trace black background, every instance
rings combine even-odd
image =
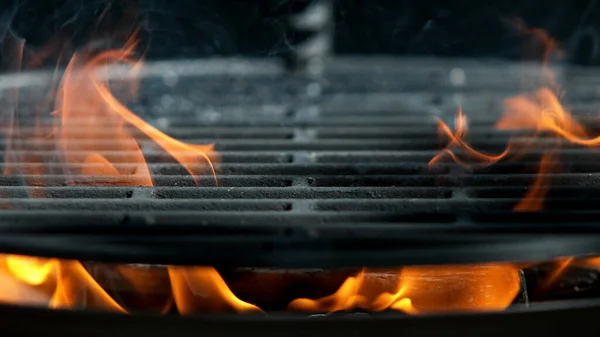
[[[428,0],[336,0],[335,5],[335,52],[342,54],[381,54],[519,58],[523,36],[515,27],[513,20],[520,17],[528,26],[541,28],[557,39],[571,61],[586,64],[600,64],[600,51],[593,46],[600,43],[600,6],[594,1],[534,0],[460,1]],[[303,5],[301,0],[137,0],[136,10],[142,29],[148,58],[182,58],[224,55],[269,56],[280,54],[293,46],[294,39],[285,28],[286,16]],[[102,16],[106,25],[114,23],[131,1],[83,0],[23,0],[2,2],[3,23],[10,21],[14,33],[25,38],[30,49],[42,46],[53,36],[61,33],[77,46],[89,41],[91,31],[97,30],[98,17]]]

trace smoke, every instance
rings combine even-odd
[[[598,64],[600,60],[600,7],[595,0],[572,2],[553,0],[465,1],[425,0],[421,1],[357,0],[335,0],[335,52],[343,54],[369,54],[424,55],[521,59],[523,38],[507,23],[506,18],[522,18],[528,26],[541,28],[558,40],[572,62],[583,64]],[[225,56],[273,56],[288,52],[305,37],[289,31],[286,21],[289,15],[306,7],[310,0],[269,0],[257,1],[235,0],[136,0],[132,1],[110,0],[16,0],[0,4],[0,13],[12,13],[10,20],[14,34],[25,39],[29,48],[42,46],[55,36],[64,36],[73,47],[77,48],[89,42],[89,36],[98,30],[98,20],[101,16],[105,25],[115,22],[132,3],[136,7],[147,58],[183,58]],[[3,15],[0,27],[5,27],[7,18]]]

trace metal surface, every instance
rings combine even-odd
[[[451,122],[460,103],[470,119],[470,142],[477,148],[496,154],[505,148],[509,133],[496,131],[493,127],[505,97],[538,87],[541,73],[538,65],[487,61],[341,58],[328,60],[322,79],[288,74],[273,60],[220,60],[147,63],[142,75],[142,91],[132,110],[171,136],[190,143],[214,143],[222,159],[215,165],[219,176],[218,188],[210,175],[199,176],[197,187],[184,169],[147,138],[138,138],[156,186],[152,188],[123,187],[124,182],[132,183],[131,177],[112,178],[75,176],[68,182],[61,174],[60,154],[49,139],[26,139],[23,145],[39,144],[34,156],[44,163],[10,162],[9,167],[32,172],[43,166],[50,173],[43,176],[0,175],[0,247],[3,251],[94,260],[239,266],[322,267],[471,262],[506,260],[541,260],[559,256],[600,252],[599,151],[567,145],[561,150],[562,170],[551,173],[546,212],[518,213],[511,211],[533,181],[542,149],[527,154],[518,162],[499,163],[481,171],[467,172],[448,162],[430,167],[427,163],[448,142],[437,135],[435,118]],[[593,69],[563,68],[555,70],[575,113],[586,118],[592,132],[600,128],[592,113],[600,100]],[[16,76],[2,75],[0,82],[4,89],[20,87],[22,121],[34,103],[44,101],[50,74],[39,73]],[[115,167],[133,167],[128,152],[114,153]],[[111,148],[116,143],[109,137],[88,140],[83,130],[79,140]],[[24,126],[20,135],[34,135],[33,129]],[[122,74],[117,67],[110,75],[118,79]],[[35,187],[23,186],[26,180]]]
[[[517,309],[505,312],[411,317],[400,314],[348,315],[315,316],[311,318],[298,315],[257,315],[182,317],[172,316],[131,316],[112,314],[81,312],[55,311],[39,309],[0,306],[0,328],[4,336],[58,336],[62,337],[79,336],[130,336],[138,334],[150,337],[157,336],[197,336],[200,331],[203,336],[320,336],[342,335],[347,336],[386,335],[392,333],[408,337],[417,336],[524,336],[528,337],[573,336],[591,336],[600,334],[600,327],[590,318],[600,315],[600,307],[597,302],[580,301],[538,305],[525,310]]]

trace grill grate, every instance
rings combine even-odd
[[[167,80],[160,75],[161,64],[148,65],[142,98],[131,108],[170,136],[191,143],[214,143],[221,159],[215,166],[219,176],[218,188],[208,170],[195,184],[184,168],[151,141],[132,129],[143,152],[155,184],[153,188],[136,187],[130,178],[71,176],[77,187],[67,185],[58,153],[48,138],[36,138],[34,128],[22,128],[22,147],[36,146],[36,151],[26,152],[37,161],[9,162],[6,167],[37,173],[42,167],[52,175],[0,175],[0,228],[9,233],[43,229],[43,233],[70,233],[103,228],[109,233],[122,231],[124,242],[149,231],[166,234],[201,233],[196,239],[209,249],[233,249],[211,263],[286,264],[293,260],[292,253],[315,252],[291,264],[309,265],[333,261],[344,264],[389,264],[389,257],[403,262],[434,263],[443,258],[452,260],[516,258],[514,254],[528,253],[518,259],[562,254],[573,250],[544,249],[570,231],[577,254],[597,249],[599,240],[586,234],[597,231],[594,223],[600,214],[600,151],[566,144],[560,151],[561,170],[550,174],[552,186],[543,211],[529,214],[510,211],[532,184],[543,149],[530,152],[517,162],[503,162],[475,172],[467,172],[450,163],[427,164],[448,141],[438,136],[434,117],[452,121],[458,101],[464,100],[467,115],[472,118],[469,141],[476,148],[493,153],[503,151],[510,133],[492,129],[503,99],[520,89],[535,88],[536,67],[507,64],[411,60],[401,63],[383,60],[377,65],[359,60],[335,61],[324,79],[287,77],[268,67],[240,62],[218,74],[205,72],[220,68],[218,63],[208,68],[194,64],[171,64]],[[587,116],[597,95],[583,89],[572,92],[574,111]],[[106,150],[114,149],[115,141],[106,137],[89,139],[84,131],[72,135],[79,144],[91,143]],[[261,252],[280,252],[279,258],[252,258],[247,244],[217,246],[243,238]],[[128,152],[109,152],[115,167],[135,171]],[[39,243],[40,253],[75,254],[67,249],[57,250],[48,237],[48,243]],[[484,253],[465,258],[455,246],[468,244]],[[436,250],[415,252],[417,238],[425,248],[454,249],[459,255],[445,255]],[[453,84],[447,75],[457,69],[465,73],[466,83]],[[385,258],[357,258],[368,247]],[[579,77],[588,86],[590,77],[573,69],[573,84]],[[600,131],[600,123],[588,117],[590,130]],[[499,252],[509,244],[513,253],[491,254],[493,246]],[[12,250],[25,251],[19,244],[4,243]],[[21,88],[35,96],[39,86]],[[338,259],[331,256],[336,249],[344,253]],[[360,71],[348,66],[356,63]],[[328,260],[317,254],[329,254]],[[353,248],[357,254],[348,257]]]

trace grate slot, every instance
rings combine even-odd
[[[320,163],[399,163],[415,162],[422,163],[427,163],[438,153],[433,151],[420,151],[392,152],[349,152],[351,151],[341,152],[332,153],[322,152],[315,154],[315,162]]]
[[[35,195],[37,199],[42,198],[65,199],[110,199],[129,198],[133,194],[133,190],[129,188],[109,187],[24,187],[10,186],[12,187],[0,187],[0,197],[5,198],[17,199],[24,198],[30,198],[30,195]]]
[[[399,164],[395,165],[381,164],[326,164],[298,163],[281,165],[275,164],[255,165],[219,164],[215,165],[216,171],[222,175],[352,175],[393,174],[411,174],[415,175],[419,174],[431,174],[436,175],[443,174],[448,172],[448,167],[436,166],[432,168],[426,165],[416,164]],[[187,173],[181,166],[174,164],[150,164],[150,169],[154,174],[163,175],[183,175]],[[205,168],[205,166],[201,166],[197,168]]]
[[[291,139],[293,136],[293,132],[280,127],[245,127],[241,126],[237,127],[213,127],[200,126],[196,127],[168,127],[160,128],[163,132],[173,137],[181,140],[213,138],[214,139]],[[76,129],[69,133],[67,139],[105,139],[109,136],[114,134],[114,129],[110,128],[96,128],[92,134],[83,130],[79,131]],[[35,138],[39,139],[39,132],[34,129],[29,128],[19,129],[20,136],[29,139]],[[145,135],[140,131],[133,128],[128,128],[128,134],[135,137],[142,137]]]
[[[466,175],[459,178],[447,177],[448,179],[453,181],[455,185],[477,187],[492,186],[521,186],[526,187],[531,185],[537,175],[535,174],[514,174],[510,175],[506,174],[499,174],[493,175],[489,174],[487,175]],[[574,174],[570,173],[558,173],[554,174],[548,174],[552,186],[571,186],[575,187],[580,186],[596,186],[600,185],[600,174],[596,173],[589,174],[585,173]]]
[[[291,153],[263,152],[222,152],[217,154],[213,153],[208,153],[209,158],[215,161],[221,161],[229,163],[287,163],[291,162],[293,157]],[[12,153],[17,158],[27,158],[26,155],[34,158],[38,158],[45,162],[55,162],[58,158],[62,158],[63,154],[58,151],[16,151]],[[148,149],[144,149],[143,153],[146,161],[149,163],[157,163],[173,161],[172,156],[164,151]],[[128,151],[103,151],[102,154],[110,158],[112,163],[124,164],[131,163],[131,159],[135,153]],[[85,152],[73,151],[69,153],[74,156],[85,156]],[[0,150],[0,156],[3,158],[7,153]],[[21,163],[12,163],[15,164],[27,164],[26,161]]]
[[[564,208],[559,210],[551,211],[525,212],[491,212],[481,213],[475,212],[470,215],[472,221],[483,224],[502,223],[510,223],[516,226],[520,224],[525,228],[527,224],[571,224],[571,228],[567,232],[575,233],[575,225],[579,223],[586,224],[595,225],[600,214],[597,210],[597,205],[589,210],[577,207],[578,203],[570,204],[575,207],[570,209]]]
[[[309,185],[315,187],[391,187],[420,187],[442,185],[444,181],[441,177],[434,175],[413,176],[393,175],[355,175],[351,176],[335,176],[313,177],[309,178]]]
[[[315,202],[314,210],[321,211],[356,212],[364,211],[379,212],[425,212],[429,211],[442,212],[455,212],[459,213],[463,212],[500,211],[519,214],[521,212],[513,212],[512,209],[521,200],[520,196],[520,198],[477,199],[461,199],[457,198],[443,199],[402,199],[394,200],[390,199],[380,200],[355,200],[351,199],[339,200],[320,200]],[[549,209],[599,211],[596,200],[576,199],[565,199],[558,198],[547,200],[544,204]]]
[[[545,198],[549,200],[556,198],[565,199],[593,199],[595,198],[600,199],[600,190],[596,187],[592,186],[572,187],[563,187],[551,186],[548,193]],[[518,198],[524,195],[530,188],[526,186],[524,187],[503,187],[493,188],[471,189],[466,193],[472,198],[487,198],[491,199],[504,198]]]
[[[510,162],[498,163],[483,169],[478,169],[475,174],[482,174],[480,175],[489,174],[517,174],[521,173],[528,174],[526,173],[533,174],[537,172],[539,167],[539,162],[524,162],[521,161],[517,162]],[[554,161],[550,161],[546,163],[555,172],[557,171],[568,172],[572,174],[583,173],[595,173],[600,171],[600,163],[596,162],[574,162]]]
[[[373,198],[381,198],[414,199],[421,198],[434,199],[451,198],[451,191],[448,189],[432,187],[426,188],[376,188],[372,189],[354,188],[337,188],[333,189],[329,188],[267,188],[233,188],[229,189],[221,188],[157,188],[154,195],[159,198],[170,199],[190,199],[213,198],[250,199],[342,199],[352,198],[354,199]]]
[[[0,200],[0,209],[5,210],[53,210],[74,211],[78,210],[85,211],[99,211],[103,210],[111,212],[116,211],[165,211],[184,210],[207,211],[232,212],[246,212],[265,211],[276,212],[289,211],[292,203],[283,201],[259,200],[226,200],[212,199],[190,200],[169,200],[145,198],[135,199],[131,199],[24,199]]]

